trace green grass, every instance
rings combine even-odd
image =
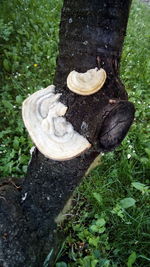
[[[29,159],[29,149],[31,148],[32,144],[27,135],[21,116],[21,105],[23,100],[30,94],[52,83],[53,77],[55,70],[58,41],[58,28],[62,3],[60,0],[51,1],[43,0],[39,1],[33,0],[13,0],[9,1],[2,1],[0,11],[0,49],[1,59],[0,63],[1,73],[0,71],[1,90],[0,94],[1,100],[1,131],[0,136],[1,140],[0,153],[1,153],[0,170],[2,176],[23,176],[26,172]]]
[[[135,121],[127,137],[116,151],[103,155],[101,159],[102,164],[94,169],[84,180],[74,195],[74,201],[75,207],[69,212],[71,215],[66,223],[60,226],[67,235],[66,240],[61,249],[56,267],[72,267],[76,266],[91,267],[133,267],[148,267],[150,263],[150,224],[149,197],[150,149],[149,100],[150,68],[150,52],[149,8],[145,5],[133,0],[122,58],[121,75],[129,93],[129,97],[136,107]],[[32,145],[24,127],[21,116],[21,104],[27,95],[52,83],[56,62],[58,39],[58,28],[62,3],[60,0],[43,0],[39,1],[31,0],[12,0],[7,2],[3,0],[1,4],[0,15],[0,47],[1,59],[0,63],[1,99],[1,131],[0,135],[1,141],[0,151],[1,155],[0,166],[1,176],[14,176],[19,177],[25,174],[30,156],[29,151]]]

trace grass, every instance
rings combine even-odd
[[[60,225],[67,237],[58,256],[56,267],[72,267],[76,266],[91,267],[97,266],[104,267],[146,267],[150,265],[150,238],[149,185],[150,162],[149,119],[149,94],[148,89],[150,82],[150,52],[149,41],[150,33],[148,24],[149,16],[149,8],[145,5],[133,0],[122,58],[121,69],[121,75],[129,93],[129,97],[136,107],[135,121],[128,135],[120,147],[113,152],[103,155],[101,159],[101,165],[97,167],[86,177],[74,195],[74,208],[69,212],[71,215],[67,223]],[[60,0],[51,1],[43,0],[39,1],[31,0],[14,0],[6,2],[2,0],[0,14],[0,35],[1,43],[0,47],[1,59],[0,63],[1,69],[0,75],[1,85],[1,130],[0,137],[2,141],[0,148],[1,157],[0,166],[1,176],[23,176],[26,171],[30,155],[29,150],[32,144],[26,133],[21,116],[21,104],[27,95],[51,83],[53,78],[55,68],[58,42],[58,28],[62,3]]]
[[[14,0],[7,2],[3,0],[1,4],[0,15],[0,39],[1,43],[0,47],[1,59],[0,66],[2,70],[0,73],[1,89],[0,98],[1,96],[1,130],[0,137],[2,141],[0,148],[1,157],[0,166],[1,176],[22,176],[26,173],[28,161],[30,156],[29,151],[32,145],[31,141],[29,140],[21,118],[21,106],[23,99],[37,90],[52,83],[53,77],[55,70],[58,41],[58,28],[60,16],[60,11],[62,4],[60,0],[50,1],[44,0],[40,1],[32,0]]]

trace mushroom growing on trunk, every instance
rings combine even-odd
[[[66,118],[64,116],[67,110],[67,108],[63,103],[59,102],[60,94],[55,94],[55,87],[56,86],[52,85],[36,92],[27,98],[23,103],[22,112],[23,120],[31,138],[41,153],[46,157],[55,160],[63,161],[64,160],[68,160],[77,156],[86,150],[91,146],[87,139],[75,131],[71,123],[67,122]]]
[[[70,90],[77,94],[82,95],[89,95],[94,94],[101,89],[106,79],[106,74],[105,70],[101,68],[99,71],[98,68],[93,68],[95,69],[91,69],[84,73],[79,73],[76,71],[74,71],[70,72],[67,78],[67,85]]]

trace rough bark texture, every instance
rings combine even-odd
[[[123,42],[126,30],[130,4],[131,0],[86,0],[88,1],[79,0],[75,1],[65,0],[61,18],[59,55],[54,83],[58,92],[62,92],[61,101],[69,107],[65,118],[73,124],[76,131],[83,135],[90,141],[92,145],[91,149],[79,156],[71,160],[60,162],[47,159],[36,149],[33,154],[31,162],[28,168],[27,175],[18,188],[18,181],[1,181],[0,190],[0,266],[11,267],[29,267],[42,266],[47,255],[51,252],[52,256],[49,266],[53,266],[52,260],[55,255],[55,240],[56,224],[54,221],[60,212],[92,162],[101,151],[109,151],[115,148],[122,140],[126,134],[133,120],[134,114],[134,108],[132,104],[127,101],[127,94],[119,78],[119,65]],[[80,96],[73,93],[66,88],[66,77],[70,71],[75,70],[82,72],[95,67],[103,67],[107,73],[107,79],[103,88],[96,94],[89,96]]]

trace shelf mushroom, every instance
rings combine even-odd
[[[55,94],[55,86],[51,85],[44,89],[40,90],[36,92],[30,96],[23,102],[22,111],[23,120],[31,138],[41,153],[47,157],[51,159],[60,161],[72,159],[73,158],[80,154],[91,146],[87,139],[74,130],[72,124],[68,122],[64,116],[67,110],[67,108],[64,104],[59,101],[60,94]]]
[[[101,68],[100,70],[97,68],[93,68],[95,69],[91,69],[84,73],[79,73],[76,71],[71,71],[68,76],[67,79],[67,87],[73,92],[80,95],[90,95],[95,93],[99,91],[102,87],[106,79],[106,74],[105,70]]]

